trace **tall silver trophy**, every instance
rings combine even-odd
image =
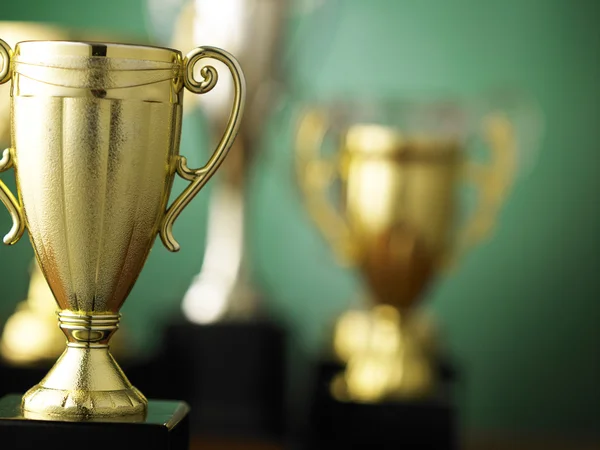
[[[169,328],[167,340],[172,347],[183,348],[180,343],[188,343],[181,360],[185,365],[187,399],[196,412],[192,428],[201,433],[209,428],[221,430],[222,434],[235,433],[242,436],[280,434],[282,426],[283,384],[283,331],[266,319],[261,303],[261,297],[250,277],[246,242],[247,224],[246,183],[264,121],[273,107],[281,85],[280,64],[284,31],[289,11],[289,2],[285,0],[197,0],[166,3],[156,0],[148,0],[149,17],[157,38],[168,39],[173,46],[196,42],[208,42],[212,45],[227,46],[240,56],[248,87],[246,123],[242,124],[230,159],[225,163],[210,192],[205,253],[203,259],[198,255],[198,274],[192,279],[185,295],[180,301],[184,321]],[[219,135],[227,120],[227,104],[233,93],[233,85],[224,79],[206,98],[208,103],[192,102],[187,105],[188,113],[199,107],[207,120],[211,139]],[[239,383],[241,372],[245,381]]]
[[[195,0],[185,5],[181,10],[173,39],[173,45],[200,41],[229,46],[242,56],[240,63],[244,69],[249,89],[252,93],[247,100],[249,122],[243,124],[239,132],[235,159],[228,161],[219,182],[214,186],[209,208],[207,239],[207,248],[200,273],[194,278],[183,300],[182,307],[185,317],[193,323],[206,324],[225,319],[249,319],[256,315],[258,304],[257,293],[249,278],[245,243],[246,223],[244,187],[263,123],[273,105],[280,82],[277,57],[280,53],[288,2],[284,0]],[[227,104],[233,92],[232,83],[224,82],[222,87],[209,96],[206,104],[200,104],[207,116],[212,134],[216,137],[227,121]]]

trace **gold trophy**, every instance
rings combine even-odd
[[[30,270],[30,282],[27,298],[17,304],[15,311],[7,320],[0,338],[0,355],[3,360],[15,367],[34,366],[38,365],[41,367],[55,361],[64,350],[64,335],[56,325],[56,311],[54,297],[34,257]],[[0,23],[3,40],[13,47],[17,42],[42,39],[49,40],[90,39],[90,32],[79,32],[43,23],[6,21]],[[0,150],[8,147],[10,143],[10,84],[6,83],[0,86]],[[130,348],[127,344],[127,334],[121,325],[120,331],[111,341],[112,353],[119,356],[125,355]],[[100,36],[92,40],[105,40],[107,36]],[[30,332],[35,328],[35,334]]]
[[[373,105],[357,103],[313,108],[303,113],[298,125],[296,141],[296,162],[297,176],[307,211],[334,251],[340,263],[356,268],[361,274],[374,306],[368,311],[350,311],[341,316],[334,329],[334,352],[346,365],[345,371],[334,378],[330,387],[334,397],[341,400],[367,402],[428,397],[436,390],[436,360],[438,356],[435,325],[417,309],[427,288],[439,273],[465,250],[488,234],[515,176],[518,158],[525,143],[510,108],[477,107],[457,102],[419,102],[415,101]],[[469,219],[460,224],[458,193],[462,186],[477,188],[478,205]]]
[[[53,297],[44,278],[39,269],[36,261],[31,264],[31,279],[27,298],[18,304],[15,312],[8,318],[0,338],[0,354],[4,360],[12,365],[20,366],[33,364],[60,356],[64,346],[64,336],[56,326],[56,317]],[[45,24],[25,22],[0,22],[1,35],[9,45],[13,45],[20,41],[40,39],[48,39],[57,40],[69,38],[69,32],[61,28]],[[0,86],[0,145],[2,149],[8,146],[10,142],[10,86],[6,84]],[[31,334],[31,330],[35,330],[35,334]]]
[[[183,57],[179,51],[165,48],[107,43],[52,41],[19,42],[13,51],[4,41],[0,41],[1,66],[0,84],[11,80],[12,147],[4,151],[0,164],[0,172],[14,167],[18,186],[18,199],[0,181],[0,198],[11,214],[14,226],[4,238],[4,244],[14,245],[28,228],[38,262],[59,306],[59,326],[67,338],[67,349],[44,379],[25,394],[22,400],[22,412],[29,417],[54,417],[78,419],[123,417],[135,419],[145,416],[148,401],[128,380],[109,352],[109,340],[119,325],[119,310],[139,275],[157,234],[169,251],[180,249],[172,231],[174,221],[220,166],[236,136],[244,104],[245,81],[237,61],[225,51],[210,47],[198,47]],[[197,62],[207,57],[225,63],[233,78],[235,87],[232,111],[224,135],[207,164],[198,170],[188,167],[185,157],[179,156],[183,87],[198,95],[210,91],[217,83],[217,71],[211,66],[203,67],[201,80],[194,78],[193,69]],[[167,205],[175,173],[191,183],[171,206]]]

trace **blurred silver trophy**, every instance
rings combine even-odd
[[[195,411],[191,426],[194,432],[200,434],[210,431],[217,439],[234,434],[246,438],[257,436],[275,436],[281,433],[283,394],[282,390],[283,368],[283,331],[276,325],[261,317],[259,297],[251,282],[247,268],[246,235],[247,220],[245,190],[248,173],[264,123],[276,99],[282,77],[279,70],[284,28],[287,23],[289,2],[285,0],[147,0],[149,25],[157,43],[174,46],[196,42],[227,48],[236,53],[246,76],[247,90],[245,123],[241,125],[234,147],[211,188],[209,198],[206,248],[200,271],[193,279],[183,299],[182,308],[185,321],[166,328],[166,346],[183,350],[180,359],[172,364],[180,364],[182,395]],[[233,95],[233,85],[226,80],[219,80],[218,86],[205,97],[206,102],[184,104],[184,115],[200,108],[208,120],[210,138],[217,138],[225,127],[228,115],[227,104]],[[200,72],[206,69],[199,64],[193,69]],[[243,383],[239,382],[239,373],[244,373]],[[219,62],[209,64],[219,70]]]
[[[191,323],[206,324],[225,319],[242,319],[254,316],[258,306],[258,297],[250,282],[246,267],[245,244],[246,229],[244,187],[259,133],[273,103],[279,84],[277,63],[288,4],[287,0],[193,0],[181,8],[172,39],[172,46],[202,42],[229,49],[237,54],[246,75],[249,95],[247,101],[248,115],[239,132],[235,150],[230,153],[233,157],[226,163],[221,177],[213,188],[209,209],[206,251],[200,272],[193,280],[184,298],[182,308],[185,316]],[[211,134],[217,136],[225,126],[228,114],[228,102],[233,93],[233,85],[224,79],[219,89],[215,89],[201,105],[209,119]]]

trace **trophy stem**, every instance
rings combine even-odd
[[[117,329],[120,318],[120,314],[88,314],[64,310],[59,313],[59,326],[67,337],[67,348],[43,380],[24,395],[22,403],[22,410],[25,415],[32,418],[39,418],[47,415],[78,420],[124,417],[144,419],[147,407],[147,400],[129,381],[109,351],[108,341]]]

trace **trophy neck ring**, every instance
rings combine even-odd
[[[107,348],[109,340],[118,329],[120,318],[120,314],[87,314],[78,312],[66,311],[62,311],[58,313],[59,326],[67,338],[69,347],[102,348]]]

